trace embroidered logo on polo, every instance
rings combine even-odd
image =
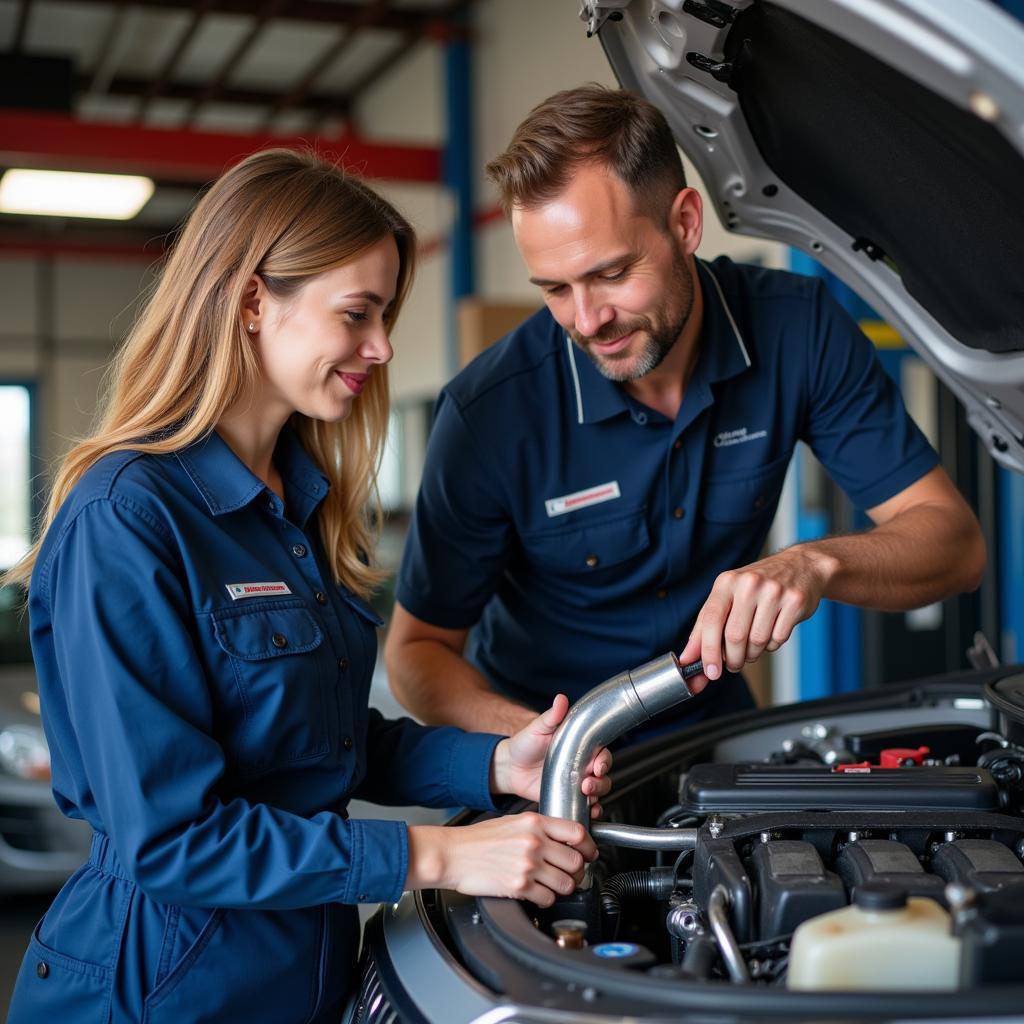
[[[544,501],[548,517],[556,517],[578,509],[620,498],[621,493],[617,480],[601,484],[560,497],[551,498]]]
[[[763,430],[748,432],[748,428],[744,427],[728,431],[724,431],[717,434],[714,439],[713,443],[715,447],[726,447],[757,440],[767,436],[767,431]]]
[[[232,600],[236,601],[242,599],[263,596],[285,595],[293,593],[284,581],[271,582],[229,583],[225,585]]]

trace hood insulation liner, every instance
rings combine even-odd
[[[854,238],[867,258],[885,258],[900,275],[906,290],[962,344],[994,353],[1024,351],[1024,159],[991,124],[940,97],[897,70],[825,30],[773,4],[756,3],[741,13],[727,39],[727,55],[734,68],[730,79],[761,155],[778,178]]]

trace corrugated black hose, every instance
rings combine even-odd
[[[623,872],[612,876],[607,879],[601,889],[601,904],[606,934],[613,940],[618,932],[622,902],[629,899],[644,898],[659,900],[666,900],[673,894],[675,883],[675,872],[673,867],[663,866],[648,869]]]

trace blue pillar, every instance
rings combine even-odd
[[[861,660],[861,610],[855,607],[826,601],[822,601],[815,615],[799,627],[801,632],[799,692],[802,700],[858,690],[862,683]],[[790,249],[790,266],[795,272],[822,278],[833,296],[855,320],[872,319],[878,316],[851,288],[811,257],[795,249]],[[828,522],[823,511],[800,507],[798,515],[798,541],[813,540],[826,534],[836,525]],[[856,512],[853,528],[858,529],[870,524],[863,512]]]
[[[1001,657],[1003,661],[1011,663],[1024,661],[1024,475],[1000,468],[997,474],[1000,565]]]
[[[448,372],[452,375],[458,368],[459,359],[456,319],[456,308],[459,300],[475,293],[473,202],[472,89],[471,45],[465,34],[448,41],[445,46],[445,65],[447,132],[443,161],[443,179],[453,198],[453,220],[450,241],[450,280],[447,353]]]

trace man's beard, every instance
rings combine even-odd
[[[584,336],[573,330],[569,330],[570,337],[589,357],[603,376],[612,381],[622,383],[637,380],[650,373],[660,365],[679,339],[692,311],[694,297],[692,281],[682,255],[676,250],[673,257],[673,285],[660,309],[650,317],[641,316],[628,321],[613,321],[591,336]],[[592,350],[590,343],[615,340],[633,332],[641,333],[641,345],[638,353],[635,342],[622,352],[607,354],[598,353]]]

